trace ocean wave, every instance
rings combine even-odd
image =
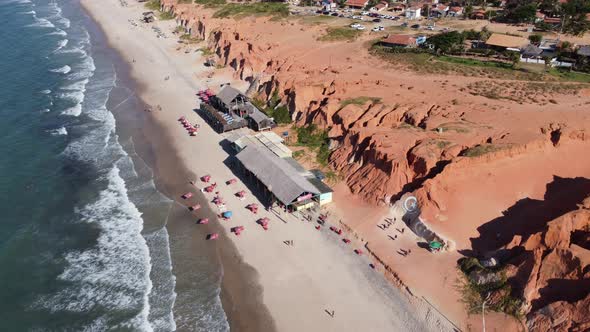
[[[66,31],[62,30],[63,29],[56,28],[55,31],[45,34],[48,35],[53,35],[66,36],[68,35]]]
[[[66,109],[60,114],[65,115],[78,117],[82,112],[82,105],[83,104],[79,103],[74,106]]]
[[[55,25],[48,20],[44,18],[39,18],[35,17],[36,21],[33,23],[28,25],[28,27],[32,27],[49,28],[55,28]]]
[[[47,131],[52,135],[57,136],[67,135],[68,133],[66,128],[64,127],[60,127],[60,128]]]
[[[67,284],[66,288],[58,293],[48,297],[41,297],[34,306],[48,309],[53,312],[63,311],[75,313],[87,313],[98,308],[108,308],[108,312],[96,318],[94,326],[108,326],[107,322],[117,321],[108,315],[140,309],[137,315],[128,320],[109,327],[113,329],[122,329],[152,331],[152,327],[148,321],[149,307],[148,296],[152,287],[149,275],[151,268],[149,252],[145,239],[141,235],[143,224],[141,214],[136,207],[129,199],[125,182],[121,176],[119,168],[115,165],[101,180],[107,182],[107,188],[101,191],[97,200],[76,211],[81,221],[96,226],[100,230],[96,245],[87,250],[71,252],[65,255],[66,268],[58,278]]]
[[[46,113],[50,112],[50,109],[46,108],[39,111],[42,113]]]
[[[56,19],[56,22],[60,24],[62,27],[67,29],[70,28],[71,24],[70,20],[64,17],[58,17],[60,18]]]
[[[56,51],[56,53],[65,54],[79,54],[83,56],[83,57],[87,56],[87,52],[81,47],[71,47],[73,48],[61,49]]]
[[[67,39],[63,39],[58,42],[58,47],[53,51],[56,52],[63,48],[68,44],[69,40]]]
[[[60,90],[73,91],[80,91],[84,90],[89,81],[89,80],[88,76],[87,78],[71,83],[60,88]]]
[[[67,65],[62,66],[62,67],[49,70],[51,72],[65,74],[69,73],[71,71],[71,67]]]
[[[50,94],[52,91],[48,89],[44,90],[39,91],[39,93],[44,94]]]

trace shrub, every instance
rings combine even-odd
[[[160,1],[158,0],[152,0],[147,2],[146,1],[145,6],[146,8],[152,10],[159,10],[160,8]]]
[[[308,147],[313,150],[317,150],[316,161],[323,166],[327,165],[330,153],[328,142],[328,132],[325,130],[318,129],[315,124],[309,124],[309,125],[301,127],[296,128],[297,136],[297,144]]]
[[[361,96],[359,97],[346,99],[340,102],[341,107],[344,107],[350,104],[359,105],[363,105],[369,101],[370,101],[375,104],[380,102],[382,98],[375,97]]]
[[[285,106],[280,106],[276,108],[272,111],[272,116],[277,124],[287,124],[292,122],[292,121],[288,108]]]
[[[323,41],[333,41],[346,40],[351,41],[356,39],[362,32],[358,30],[348,27],[328,27],[325,35],[321,36],[318,40]]]
[[[241,15],[241,16],[258,15],[274,16],[285,17],[289,15],[289,10],[286,3],[270,2],[258,2],[256,3],[240,4],[232,3],[224,6],[213,14],[213,17],[218,18],[224,18]]]
[[[531,43],[535,44],[539,44],[541,41],[543,37],[542,35],[538,34],[530,34],[528,38]]]

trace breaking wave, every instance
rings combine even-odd
[[[65,65],[59,68],[52,69],[49,71],[56,73],[66,74],[70,72],[71,71],[71,67],[67,65]]]

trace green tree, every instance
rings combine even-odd
[[[558,0],[541,0],[539,3],[539,10],[540,10],[545,13],[557,13],[559,10],[559,4]]]
[[[563,19],[562,30],[564,33],[568,33],[576,35],[582,35],[590,29],[590,21],[586,18],[586,14],[590,12],[590,1],[586,0],[571,0],[561,5],[561,9]]]
[[[520,52],[508,51],[506,55],[508,55],[507,56],[511,62],[514,69],[518,68],[518,66],[520,62]]]
[[[473,6],[470,4],[464,8],[464,14],[463,12],[464,18],[466,18],[467,19],[471,17],[473,13]]]
[[[529,35],[528,39],[532,44],[536,44],[536,45],[540,44],[541,41],[543,37],[541,36],[543,35],[535,34],[531,34],[533,35]]]
[[[463,51],[464,36],[461,32],[453,31],[432,36],[427,39],[427,42],[433,46],[435,50],[439,53],[457,53]]]
[[[545,69],[547,72],[551,64],[551,59],[552,61],[551,57],[547,56],[544,56],[543,58],[545,66]]]
[[[537,8],[536,4],[532,3],[527,3],[525,4],[519,4],[513,5],[507,9],[506,18],[511,21],[518,22],[529,22],[533,21],[536,15]]]

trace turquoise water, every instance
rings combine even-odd
[[[0,211],[0,285],[0,331],[53,330],[57,331],[114,330],[170,331],[175,328],[172,310],[175,294],[164,216],[150,212],[149,230],[146,230],[142,205],[149,206],[155,211],[166,211],[172,202],[156,191],[149,173],[141,174],[119,142],[115,130],[115,118],[106,105],[112,89],[120,89],[122,107],[134,107],[131,90],[125,97],[125,88],[119,86],[112,55],[96,28],[75,1],[18,1],[0,0],[0,22],[3,30],[0,39],[0,71],[3,77],[0,83],[0,131],[2,135],[0,146]]]

